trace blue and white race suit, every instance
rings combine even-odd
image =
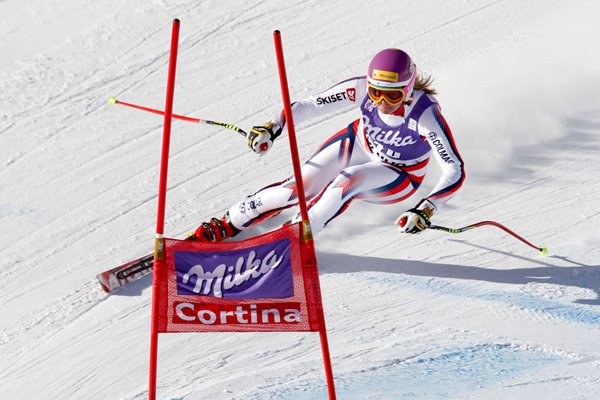
[[[340,111],[352,106],[360,109],[362,117],[328,138],[302,167],[303,182],[309,209],[309,217],[313,231],[318,232],[329,222],[345,211],[354,198],[373,203],[386,204],[401,202],[413,195],[423,181],[432,154],[442,171],[441,177],[426,199],[438,209],[457,192],[465,178],[464,165],[436,99],[422,91],[415,90],[408,102],[393,114],[382,114],[367,94],[367,78],[363,76],[345,80],[322,92],[291,104],[295,123],[299,124],[310,119]],[[297,204],[297,192],[294,177],[284,181],[272,184],[247,197],[229,210],[231,221],[237,228],[244,229]],[[285,129],[285,118],[282,112],[275,120]]]

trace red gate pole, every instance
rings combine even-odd
[[[158,317],[157,315],[160,303],[160,292],[159,288],[162,274],[165,270],[164,251],[164,228],[169,151],[173,104],[176,66],[177,58],[180,22],[178,19],[173,19],[167,87],[165,111],[159,184],[157,219],[153,273],[152,308],[150,351],[149,382],[149,400],[156,400],[156,394],[157,368],[158,348]]]
[[[284,110],[287,122],[289,140],[300,209],[302,217],[302,236],[309,249],[311,259],[307,263],[318,270],[314,245],[307,207],[297,143],[293,118],[284,58],[283,53],[283,49],[280,32],[276,29],[274,36],[278,67],[283,100]],[[330,400],[336,400],[333,374],[323,309],[321,300],[321,307],[317,307],[317,315],[321,345],[329,397]],[[320,299],[322,298],[319,279],[316,279],[316,290]]]

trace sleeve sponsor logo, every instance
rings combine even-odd
[[[293,296],[292,264],[290,258],[291,244],[289,238],[245,249],[225,251],[217,253],[211,252],[198,252],[176,251],[174,254],[177,277],[177,295],[207,296],[228,299],[285,298]]]
[[[338,101],[342,101],[347,99],[346,92],[342,92],[328,96],[322,97],[318,97],[316,100],[317,104],[320,105],[329,104],[334,103]]]
[[[435,132],[429,132],[427,135],[430,144],[436,151],[440,157],[445,163],[450,164],[454,164],[455,162],[453,158],[446,150],[444,143],[440,140]]]
[[[346,91],[348,98],[350,101],[355,102],[356,100],[356,89],[354,88],[347,88]]]

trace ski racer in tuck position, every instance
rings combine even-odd
[[[360,108],[361,117],[326,140],[303,166],[302,171],[310,221],[313,232],[318,232],[332,220],[344,212],[354,199],[380,204],[389,204],[403,201],[412,196],[422,183],[432,154],[442,170],[441,177],[431,192],[414,207],[401,214],[395,222],[402,233],[418,233],[429,227],[432,215],[461,188],[465,178],[464,165],[437,101],[433,96],[436,92],[431,87],[431,78],[421,77],[409,55],[402,50],[391,48],[377,53],[368,67],[368,75],[347,79],[324,91],[292,104],[294,121],[299,123],[315,117],[333,113],[351,106]],[[199,226],[187,239],[216,242],[233,236],[297,204],[296,180],[289,178],[284,181],[269,185],[235,204],[220,218],[213,218]],[[283,113],[259,126],[255,126],[247,133],[247,143],[254,152],[262,155],[268,151],[287,125]],[[299,213],[292,222],[301,220]]]

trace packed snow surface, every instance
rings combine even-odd
[[[440,172],[434,162],[423,186],[413,198],[399,205],[379,206],[356,202],[315,238],[338,399],[597,399],[600,386],[600,57],[598,50],[600,3],[595,1],[443,0],[301,1],[82,1],[0,0],[0,301],[0,396],[3,400],[98,399],[138,400],[147,398],[151,289],[150,276],[108,296],[95,280],[95,274],[150,252],[153,248],[163,118],[106,102],[110,97],[155,108],[164,108],[171,21],[180,18],[181,28],[174,112],[251,128],[282,108],[272,34],[278,28],[282,34],[292,98],[300,99],[350,77],[365,74],[371,56],[385,47],[400,47],[410,52],[421,71],[435,77],[439,100],[466,165],[467,179],[459,193],[433,218],[436,224],[458,227],[482,220],[498,221],[551,252],[546,258],[496,228],[484,227],[457,235],[433,231],[410,237],[399,233],[392,222],[431,190]],[[175,400],[217,399],[324,399],[327,395],[318,335],[309,333],[160,335],[157,398]],[[220,214],[241,197],[291,174],[288,144],[281,138],[269,154],[259,159],[235,132],[177,120],[173,125],[165,233],[180,238],[205,219]],[[301,156],[305,160],[323,140],[356,118],[356,109],[297,126]],[[247,235],[274,228],[289,216],[283,215]]]

